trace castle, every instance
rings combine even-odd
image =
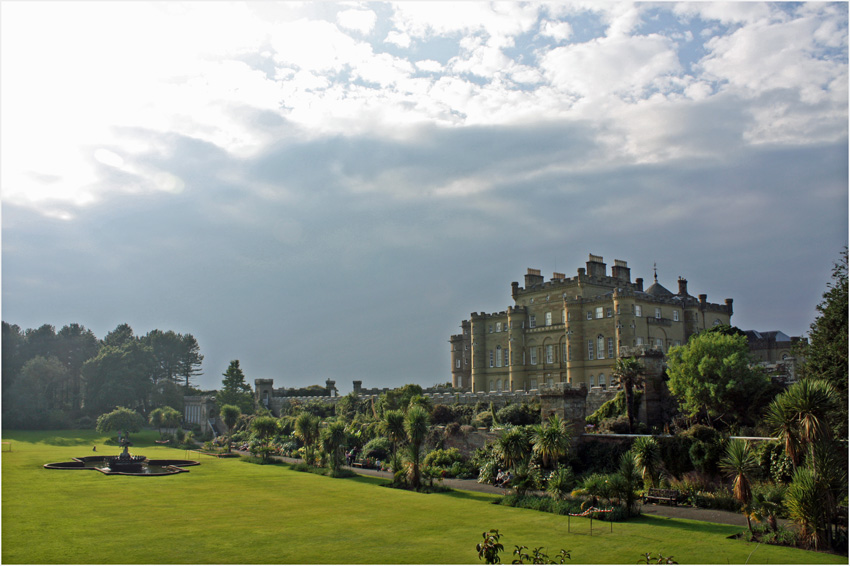
[[[631,281],[630,269],[625,261],[615,260],[609,275],[602,257],[590,254],[585,268],[579,268],[576,276],[569,278],[558,272],[547,282],[537,269],[528,269],[523,288],[516,282],[511,283],[511,295],[515,304],[498,313],[474,313],[461,323],[462,333],[450,337],[452,386],[477,392],[529,391],[562,383],[592,388],[611,385],[611,372],[622,348],[647,347],[665,354],[670,347],[685,344],[690,336],[712,326],[729,323],[733,312],[733,300],[727,298],[724,304],[709,303],[705,294],[694,297],[688,293],[687,280],[679,277],[677,293],[673,293],[658,283],[656,272],[653,284],[644,290],[642,277]]]

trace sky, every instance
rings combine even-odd
[[[0,173],[2,204],[2,319],[23,328],[80,323],[100,337],[125,322],[140,336],[156,328],[195,335],[205,358],[198,386],[217,389],[230,360],[239,359],[247,379],[274,378],[276,387],[311,385],[333,379],[343,394],[359,379],[366,387],[429,386],[451,380],[448,339],[473,312],[499,312],[511,305],[510,286],[532,268],[574,276],[592,254],[627,261],[633,277],[650,282],[656,265],[659,283],[675,292],[678,277],[688,278],[690,294],[706,293],[711,303],[733,297],[736,327],[805,335],[848,236],[848,5],[844,3],[403,2],[391,3],[6,2],[0,4]]]

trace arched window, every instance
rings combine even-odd
[[[496,380],[496,391],[502,391],[502,383],[501,379],[497,379],[499,380]]]
[[[604,359],[605,355],[604,356],[605,348],[605,341],[604,336],[600,334],[597,338],[597,355],[598,359]]]
[[[503,360],[501,348],[502,347],[498,346],[496,347],[495,358],[495,367],[502,367],[502,360]]]
[[[599,385],[603,388],[607,387],[606,386],[606,381],[605,374],[603,373],[599,375]]]
[[[594,387],[596,383],[595,381],[595,377],[594,375],[590,375],[590,387]]]
[[[493,380],[490,380],[489,389],[490,392],[495,391],[495,384]]]

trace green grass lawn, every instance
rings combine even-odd
[[[587,519],[572,518],[569,533],[565,517],[489,504],[493,496],[467,492],[425,495],[380,487],[381,480],[363,477],[336,479],[292,471],[283,466],[250,464],[239,460],[205,457],[188,473],[164,477],[107,476],[95,471],[45,470],[41,465],[92,454],[91,444],[98,444],[98,454],[118,454],[118,446],[104,446],[105,436],[92,431],[4,432],[4,441],[12,441],[12,452],[2,452],[2,562],[11,563],[480,563],[475,548],[485,530],[499,528],[506,549],[501,559],[508,564],[515,544],[544,548],[552,557],[562,548],[570,549],[573,563],[637,563],[643,552],[660,552],[682,563],[848,563],[845,557],[731,540],[725,538],[741,530],[737,527],[651,517],[610,525],[595,521],[592,537]],[[155,432],[134,435],[132,452],[155,458],[185,458],[187,452],[154,445]]]

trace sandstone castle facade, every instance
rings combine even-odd
[[[557,273],[547,282],[537,269],[529,269],[522,288],[517,281],[510,285],[514,305],[499,313],[474,313],[460,324],[463,333],[450,337],[452,385],[477,392],[528,391],[563,383],[590,388],[610,386],[613,366],[622,349],[636,347],[651,348],[666,354],[669,347],[684,344],[692,334],[718,324],[729,324],[733,313],[733,299],[726,299],[724,304],[708,303],[706,294],[689,295],[686,280],[679,277],[677,293],[673,293],[658,283],[656,274],[652,285],[644,289],[642,277],[632,280],[626,261],[616,260],[609,274],[601,256],[590,255],[585,268],[579,268],[576,277],[567,278],[563,273]]]

